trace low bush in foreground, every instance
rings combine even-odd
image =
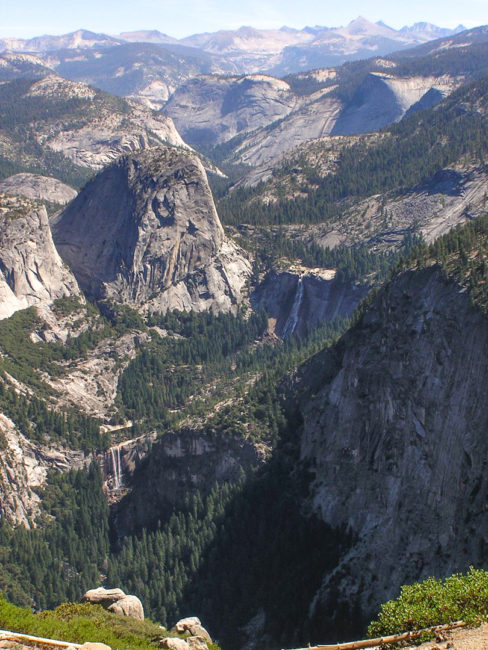
[[[382,605],[378,618],[368,626],[368,636],[372,638],[396,634],[412,630],[417,630],[461,620],[470,625],[480,624],[488,616],[488,572],[471,567],[467,574],[455,574],[441,581],[431,577],[420,583],[403,586],[399,597]]]
[[[88,641],[105,643],[115,650],[133,649],[138,650],[154,650],[157,646],[159,639],[167,634],[162,631],[159,625],[148,620],[142,621],[132,618],[120,616],[104,610],[101,606],[88,603],[69,603],[61,605],[53,611],[46,611],[36,614],[29,610],[13,605],[2,598],[0,602],[0,628],[16,632],[78,643],[83,643]],[[210,650],[219,650],[218,645],[212,645]]]

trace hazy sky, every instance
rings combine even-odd
[[[419,21],[428,21],[442,26],[453,27],[461,23],[469,27],[488,23],[488,0],[464,0],[460,2],[448,2],[444,0],[410,0],[406,2],[387,0],[371,0],[367,2],[356,0],[329,1],[309,0],[54,0],[1,0],[0,36],[12,36],[27,37],[44,34],[63,34],[80,28],[114,34],[124,31],[144,29],[156,29],[179,38],[193,33],[223,29],[233,29],[243,25],[265,28],[287,26],[301,28],[307,25],[340,26],[361,15],[373,21],[381,20],[396,28]]]

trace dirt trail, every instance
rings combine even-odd
[[[460,629],[447,632],[443,634],[443,641],[433,641],[427,642],[419,646],[410,646],[408,650],[488,650],[488,622],[477,628],[471,629]]]

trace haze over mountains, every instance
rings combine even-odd
[[[363,58],[376,54],[383,55],[399,49],[455,34],[466,29],[461,25],[452,30],[421,22],[395,30],[381,22],[373,23],[359,16],[344,27],[306,27],[300,30],[286,27],[272,30],[264,30],[251,27],[242,27],[236,30],[197,34],[177,39],[155,30],[122,33],[115,36],[95,33],[81,29],[73,33],[60,36],[43,36],[27,39],[8,38],[0,39],[0,51],[37,53],[46,58],[47,53],[59,50],[77,50],[109,48],[127,43],[143,43],[163,46],[170,51],[189,55],[204,52],[214,55],[224,69],[230,64],[235,73],[265,72],[277,75],[282,75],[312,68],[336,65],[348,60]],[[190,52],[183,48],[191,48]]]

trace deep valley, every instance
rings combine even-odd
[[[108,605],[58,605],[78,602],[90,588],[118,588],[139,598],[149,621],[116,634],[136,634],[137,642],[99,636],[113,647],[155,647],[163,624],[163,646],[174,649],[271,650],[351,640],[364,636],[383,603],[400,596],[402,585],[488,567],[487,377],[488,366],[488,28],[445,30],[423,23],[399,31],[361,18],[342,29],[239,30],[174,39],[158,31],[97,34],[82,30],[62,36],[0,40],[0,558],[0,628],[25,619],[24,632],[67,636],[64,625],[80,615],[98,621],[90,630],[112,628]],[[422,627],[456,621],[441,608]],[[174,631],[173,623],[189,615],[200,617],[215,643],[195,620]]]

